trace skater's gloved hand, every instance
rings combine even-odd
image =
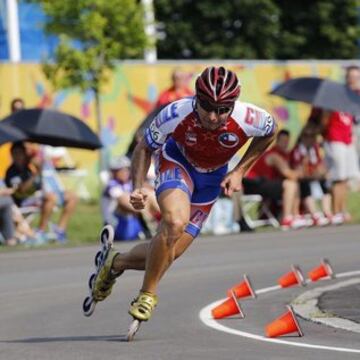
[[[130,195],[130,203],[133,207],[136,210],[140,210],[144,209],[146,202],[148,197],[147,192],[145,189],[139,188],[141,189],[135,189]]]

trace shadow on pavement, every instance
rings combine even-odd
[[[105,341],[122,342],[126,342],[126,335],[109,335],[105,336],[79,336],[57,337],[37,337],[20,339],[12,340],[0,340],[0,343],[39,343],[62,342],[71,342],[94,341]]]

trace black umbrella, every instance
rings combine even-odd
[[[61,146],[88,149],[97,149],[102,147],[99,137],[81,120],[68,114],[52,110],[42,109],[26,109],[14,113],[4,119],[2,123],[9,125],[26,133],[28,141],[36,142],[42,144],[56,146]]]
[[[271,94],[280,96],[289,100],[301,101],[323,109],[337,111],[342,111],[356,115],[360,113],[360,96],[358,95],[346,86],[340,83],[315,77],[302,77],[291,79],[279,85],[271,91]]]
[[[21,130],[13,127],[0,121],[0,145],[9,142],[23,141],[23,140],[27,139],[27,135]]]

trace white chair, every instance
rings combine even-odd
[[[241,199],[242,203],[243,216],[245,220],[249,225],[250,227],[255,228],[263,226],[270,225],[275,228],[279,228],[280,224],[269,208],[268,204],[264,201],[262,196],[258,194],[254,194],[252,195],[242,195]],[[254,218],[254,212],[258,217],[258,214],[264,215],[267,217],[264,219],[258,219]]]

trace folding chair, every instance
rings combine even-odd
[[[248,223],[250,227],[255,228],[263,226],[270,225],[275,228],[279,228],[280,224],[279,222],[271,211],[268,205],[264,200],[262,196],[258,194],[251,195],[242,195],[241,199],[242,201],[242,207],[244,219]],[[261,217],[263,214],[266,218],[265,219],[259,218],[256,219],[252,217],[254,212]]]

